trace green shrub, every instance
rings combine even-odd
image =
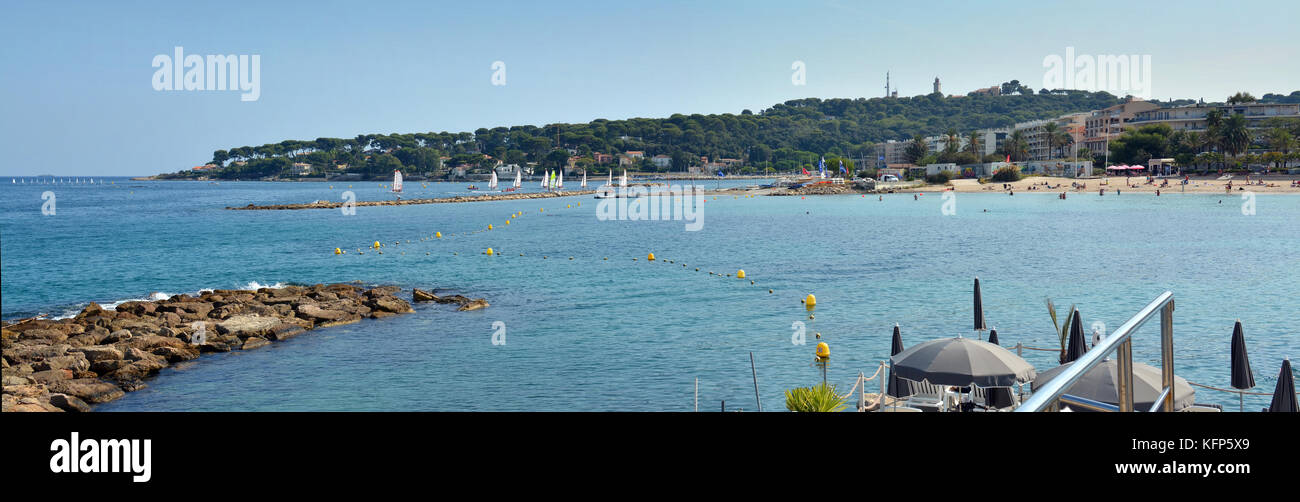
[[[810,388],[801,387],[785,391],[787,410],[794,412],[837,412],[846,408],[845,399],[838,395],[835,386],[822,383]]]
[[[926,176],[926,182],[932,184],[944,184],[952,179],[953,175],[950,171],[940,171],[936,174]]]
[[[1016,166],[1006,166],[996,170],[992,178],[993,181],[998,182],[1010,182],[1019,181],[1021,177],[1020,169]]]

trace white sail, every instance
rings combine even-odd
[[[558,189],[562,189],[563,187],[563,172],[559,170],[558,174],[558,178],[556,184],[556,188]]]
[[[547,188],[550,175],[549,171],[545,171],[541,183],[541,187],[543,188]]]
[[[516,177],[514,182],[513,185],[514,188],[520,188],[521,186],[521,170],[517,169],[516,173]]]
[[[585,189],[586,187],[587,189],[587,178],[585,170],[584,170],[582,179],[580,187]]]
[[[402,176],[399,170],[394,170],[394,178],[392,186],[392,192],[397,193],[401,193],[403,189],[403,185]]]
[[[495,169],[491,174],[491,178],[488,187],[490,189],[496,189],[498,186],[498,178]]]
[[[606,186],[613,187],[612,170],[611,168],[608,174],[608,180]]]
[[[622,175],[620,179],[620,187],[622,188],[626,188],[627,184],[627,176],[625,168]]]

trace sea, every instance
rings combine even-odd
[[[385,182],[138,181],[117,178],[0,178],[0,309],[4,318],[73,315],[91,301],[105,305],[219,288],[249,288],[341,282],[416,288],[489,300],[490,308],[464,313],[442,304],[415,304],[416,313],[318,330],[261,349],[209,355],[165,369],[143,389],[95,408],[99,411],[467,410],[472,411],[784,411],[784,390],[826,381],[846,393],[861,374],[871,377],[890,356],[892,327],[899,325],[906,346],[937,338],[988,336],[973,331],[972,280],[980,278],[986,320],[1004,346],[1060,347],[1046,304],[1049,298],[1061,314],[1076,305],[1087,331],[1110,332],[1165,290],[1174,293],[1175,373],[1199,384],[1228,387],[1232,325],[1241,320],[1259,392],[1272,392],[1283,358],[1300,355],[1300,265],[1300,196],[1261,194],[1246,202],[1240,194],[1074,194],[1061,201],[1054,192],[961,193],[948,200],[941,193],[788,197],[707,196],[695,231],[680,220],[619,220],[600,217],[600,201],[590,196],[471,203],[360,207],[354,210],[231,211],[226,206],[341,201],[350,190],[358,201],[394,199]],[[1159,366],[1159,321],[1151,321],[1134,338],[1134,360]],[[467,184],[406,181],[404,199],[468,194]],[[1196,401],[1238,410],[1237,395],[1197,388]],[[1041,372],[1057,365],[1053,352],[1025,351],[1024,357]],[[725,179],[695,182],[706,189],[755,185],[767,181]],[[815,344],[827,342],[831,355],[825,367],[815,362]],[[1268,406],[1268,396],[1246,396],[1246,411]],[[802,301],[811,293],[817,300],[811,313]],[[878,392],[880,376],[866,383],[868,392]],[[368,249],[376,240],[384,244],[383,255]],[[523,191],[541,190],[533,180]]]

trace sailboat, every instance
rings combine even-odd
[[[622,189],[626,189],[627,185],[627,176],[626,169],[624,169],[622,175],[620,179],[620,188]]]
[[[584,189],[587,188],[587,178],[585,170],[584,169],[582,180],[580,186],[580,188]]]
[[[541,181],[540,187],[544,189],[548,187],[548,183],[550,175],[550,171],[545,171]]]
[[[562,190],[563,186],[563,172],[559,170],[558,174],[558,178],[556,184],[556,188]]]
[[[489,190],[494,190],[498,188],[498,178],[495,170],[493,170],[488,187]]]
[[[401,193],[403,189],[403,185],[402,176],[399,170],[395,170],[393,182],[391,190],[394,193]]]
[[[512,186],[503,191],[509,192],[513,192],[520,188],[522,179],[521,178],[521,170],[516,170],[516,176]]]

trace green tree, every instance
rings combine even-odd
[[[1229,154],[1235,157],[1247,150],[1251,142],[1251,134],[1248,128],[1245,117],[1241,114],[1234,114],[1224,121],[1222,129],[1222,141],[1224,153]]]

